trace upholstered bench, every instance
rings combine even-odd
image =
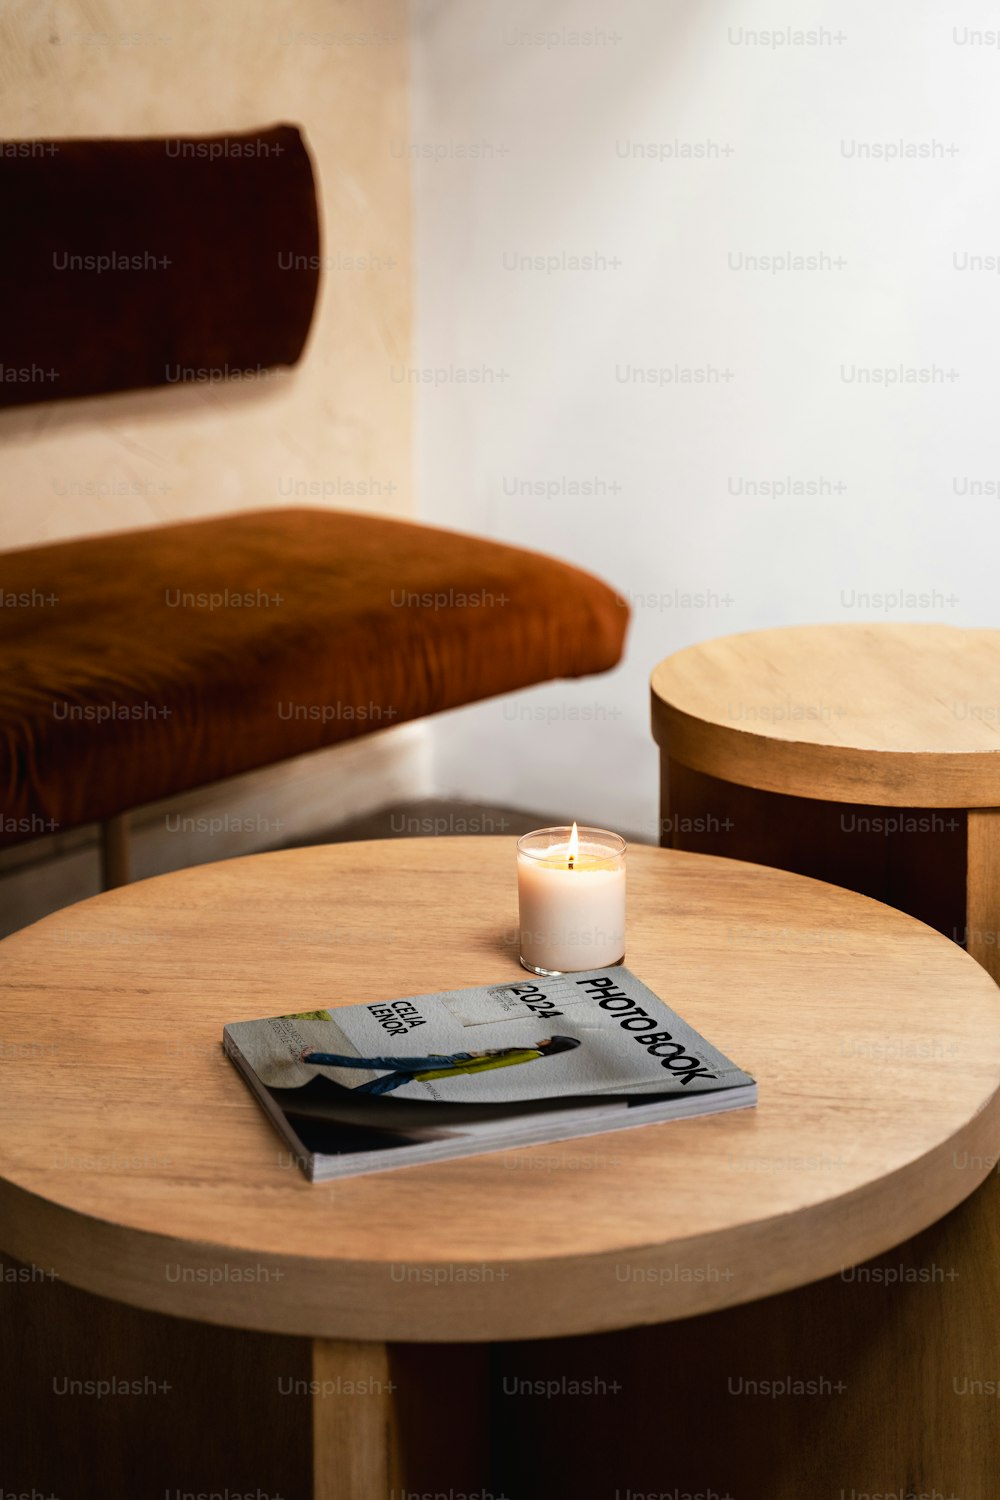
[[[105,882],[127,879],[122,815],[146,803],[408,720],[547,680],[606,671],[620,659],[629,610],[607,585],[567,564],[516,548],[415,524],[316,508],[253,512],[33,547],[0,555],[0,774],[4,808],[0,847],[96,821],[104,825]]]

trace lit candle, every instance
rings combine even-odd
[[[520,961],[525,968],[540,975],[602,968],[622,962],[625,951],[625,841],[616,834],[586,827],[579,831],[575,823],[571,827],[541,829],[521,837],[517,846],[517,864],[520,928]]]

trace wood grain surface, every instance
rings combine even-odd
[[[967,912],[966,931],[968,951],[983,965],[996,981],[1000,982],[1000,809],[971,810],[968,814],[968,854],[966,878]]]
[[[682,650],[660,662],[651,677],[653,736],[668,755],[700,772],[763,790],[854,803],[911,807],[987,807],[1000,804],[1000,631],[929,624],[856,624],[770,629],[714,639]]]
[[[690,1316],[797,1287],[888,1249],[941,1217],[988,1175],[1000,1145],[1000,991],[970,956],[910,917],[848,891],[752,864],[645,847],[630,850],[628,962],[639,976],[760,1081],[758,1109],[319,1185],[307,1184],[219,1046],[226,1021],[517,977],[514,839],[445,838],[308,848],[194,868],[109,892],[46,919],[0,944],[0,1099],[0,1241],[8,1253],[109,1298],[208,1322],[337,1339],[467,1341],[593,1332]]]

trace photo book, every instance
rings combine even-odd
[[[309,1178],[317,1181],[608,1132],[623,1128],[752,1106],[757,1099],[756,1081],[708,1042],[626,968],[618,967],[290,1014],[228,1024],[222,1045]]]

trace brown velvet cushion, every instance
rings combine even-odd
[[[200,138],[0,142],[0,405],[16,405],[134,388],[235,378],[298,360],[308,331],[318,286],[319,226],[312,167],[301,135],[293,125],[279,125],[241,135]]]
[[[620,660],[629,610],[606,584],[566,564],[515,548],[418,525],[315,508],[262,511],[43,546],[0,555],[0,785],[3,791],[3,844],[101,819],[171,794],[400,722],[550,679],[605,671]]]

